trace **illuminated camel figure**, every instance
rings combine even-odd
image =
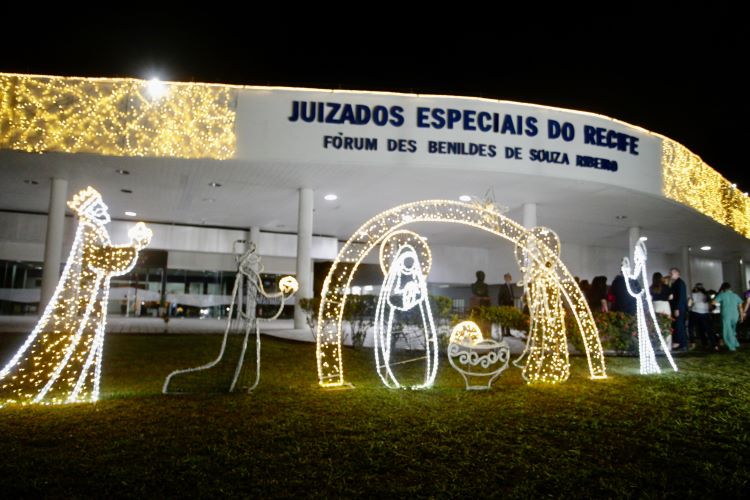
[[[521,360],[526,356],[526,362],[523,366],[522,376],[528,383],[536,381],[554,383],[566,380],[569,376],[569,364],[567,340],[565,329],[564,312],[555,261],[559,256],[559,239],[553,231],[543,227],[534,227],[525,233],[516,244],[516,257],[520,268],[524,275],[523,282],[530,313],[530,327],[525,350],[514,363],[518,367]]]
[[[164,394],[184,393],[186,391],[170,391],[170,384],[175,376],[208,370],[214,367],[224,358],[235,309],[237,309],[238,318],[245,323],[244,335],[240,354],[227,392],[234,392],[238,379],[241,374],[251,329],[255,326],[256,346],[256,376],[253,384],[246,389],[248,393],[256,388],[260,379],[261,344],[259,321],[272,321],[278,318],[282,312],[286,300],[298,290],[298,284],[295,278],[290,276],[283,277],[279,283],[280,293],[269,293],[265,291],[260,274],[263,270],[260,262],[261,258],[256,253],[255,244],[249,243],[249,249],[244,253],[236,257],[238,269],[235,280],[227,322],[219,353],[213,361],[197,367],[177,370],[169,374],[165,379],[162,390]],[[278,309],[271,318],[257,318],[255,314],[255,303],[254,299],[258,293],[269,299],[277,298],[281,299]],[[247,296],[249,300],[242,300]]]
[[[107,206],[95,189],[89,187],[79,192],[68,205],[76,214],[79,220],[72,247],[56,289],[36,326],[25,342],[0,373],[0,392],[3,400],[0,404],[14,403],[29,404],[56,404],[78,402],[93,402],[98,399],[110,280],[112,276],[125,274],[135,265],[140,250],[149,244],[152,233],[143,223],[138,223],[127,232],[131,240],[131,245],[113,246],[105,225],[111,221]]]
[[[392,369],[391,350],[393,345],[392,330],[393,322],[398,319],[398,315],[405,313],[415,308],[419,308],[424,336],[425,355],[422,359],[426,359],[424,382],[409,388],[418,389],[431,387],[434,382],[438,366],[438,350],[437,335],[430,307],[426,279],[431,263],[429,248],[425,240],[415,233],[403,230],[390,233],[381,245],[380,264],[385,276],[381,289],[376,309],[374,329],[374,349],[377,371],[384,384],[391,388],[402,388]],[[418,253],[422,254],[422,263]]]
[[[674,371],[678,370],[662,335],[657,321],[649,291],[647,286],[648,280],[646,267],[647,253],[645,245],[646,237],[641,237],[635,245],[633,259],[635,265],[631,272],[631,264],[628,257],[624,257],[621,267],[628,293],[636,299],[637,308],[636,314],[638,329],[638,344],[640,363],[640,374],[646,374],[661,373],[660,368],[656,361],[655,353],[650,338],[650,330],[648,326],[648,319],[650,318],[654,334],[660,341],[662,349]],[[637,281],[639,290],[634,290],[632,281]],[[648,318],[646,314],[648,310]]]
[[[316,355],[318,367],[319,384],[325,388],[345,385],[342,352],[342,318],[346,300],[346,289],[351,286],[352,278],[362,260],[392,232],[408,224],[428,222],[452,223],[470,226],[486,231],[511,242],[524,249],[530,233],[521,225],[504,216],[494,204],[478,202],[470,203],[448,200],[427,200],[398,206],[377,215],[358,228],[340,251],[324,282],[318,318]],[[535,239],[541,251],[529,251],[528,255],[537,267],[543,266],[549,271],[533,275],[546,278],[545,284],[556,287],[557,293],[568,305],[577,322],[582,338],[592,379],[607,378],[603,353],[596,326],[587,303],[580,289],[561,261],[557,252],[546,248],[546,239]],[[546,380],[554,378],[534,375],[531,380]],[[546,319],[533,317],[532,321],[542,322]],[[554,320],[547,325],[559,324]]]

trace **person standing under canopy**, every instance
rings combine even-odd
[[[731,285],[726,282],[721,285],[719,292],[715,297],[714,302],[719,304],[721,309],[722,330],[722,334],[725,344],[730,351],[735,351],[739,345],[736,336],[736,329],[738,321],[742,318],[743,314],[742,305],[742,299],[735,293],[731,289]]]

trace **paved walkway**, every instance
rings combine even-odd
[[[150,317],[131,317],[107,316],[107,334],[165,334],[165,326],[162,319]],[[179,334],[222,334],[226,327],[226,319],[172,318],[169,322],[166,333]],[[261,332],[267,335],[290,340],[306,342],[314,342],[315,340],[309,328],[298,330],[293,329],[293,320],[278,320],[268,323],[261,323]],[[34,327],[38,318],[34,316],[0,316],[0,333],[19,333],[30,332]],[[506,337],[512,353],[517,354],[522,352],[526,342],[513,337]]]

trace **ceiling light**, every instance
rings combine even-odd
[[[117,173],[121,175],[130,175],[130,172],[127,170],[121,169],[117,169],[116,172]]]
[[[707,245],[700,247],[701,250],[706,251],[710,251],[712,247]]]
[[[625,215],[620,215],[616,216],[616,219],[619,220],[623,220],[627,219],[627,216]]]
[[[459,200],[463,202],[467,202],[471,201],[471,196],[467,195],[461,195],[460,197],[459,195]]]
[[[121,192],[128,194],[132,194],[133,191],[132,190],[123,188],[122,190],[121,188]]]
[[[29,179],[27,179],[23,181],[23,182],[30,185],[38,185],[39,183],[38,181]]]
[[[137,215],[136,212],[129,211],[125,211],[124,213],[126,216],[135,217]]]
[[[324,196],[324,199],[328,201],[334,201],[338,199],[338,196],[335,194],[328,194]]]
[[[210,188],[211,187],[221,187],[222,185],[220,183],[214,182],[213,181],[209,183]]]

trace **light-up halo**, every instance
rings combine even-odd
[[[400,249],[405,245],[409,245],[414,249],[418,256],[421,265],[422,273],[425,277],[430,273],[432,262],[432,257],[430,249],[425,239],[417,233],[407,230],[396,230],[387,235],[380,247],[379,260],[384,276],[388,275],[391,265]]]

